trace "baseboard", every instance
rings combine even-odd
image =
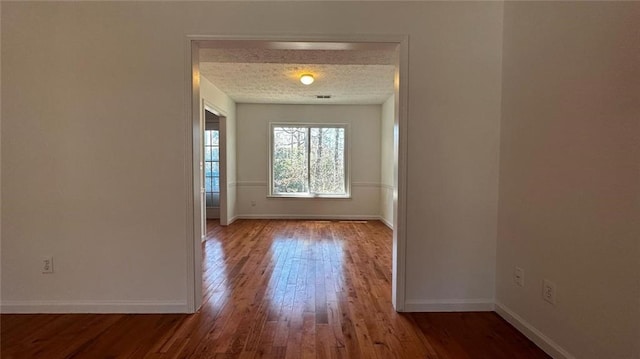
[[[239,215],[235,218],[242,219],[297,219],[320,220],[380,220],[380,216],[376,215],[311,215],[289,214],[247,214],[245,215]]]
[[[239,216],[235,216],[229,219],[228,220],[227,225],[231,225],[233,223],[237,220],[240,219]]]
[[[559,345],[545,335],[517,314],[501,303],[496,302],[495,307],[496,313],[512,325],[554,359],[574,359],[576,358]]]
[[[381,216],[377,219],[380,221],[384,224],[389,228],[393,230],[393,224],[385,219],[383,216]]]
[[[187,313],[187,306],[186,302],[171,301],[3,301],[0,305],[0,312],[4,314],[32,313],[135,313],[139,314],[146,313]]]
[[[494,311],[495,309],[494,303],[492,299],[463,300],[457,299],[452,299],[450,300],[426,301],[409,300],[405,302],[404,308],[403,312],[464,312],[481,311],[485,312]]]

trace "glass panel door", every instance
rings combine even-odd
[[[205,184],[206,206],[208,208],[219,208],[220,200],[220,167],[219,154],[220,150],[219,143],[219,131],[215,129],[213,130],[205,130],[205,144],[204,148],[205,152]]]

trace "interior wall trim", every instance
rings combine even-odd
[[[572,355],[558,344],[548,337],[509,308],[502,303],[496,302],[495,307],[495,312],[501,317],[507,321],[549,355],[556,359],[576,359],[576,357]]]
[[[187,302],[183,301],[119,301],[116,300],[112,301],[3,301],[0,305],[1,314],[17,314],[50,313],[54,314],[63,313],[159,313],[163,314],[172,313],[188,313],[188,309]]]

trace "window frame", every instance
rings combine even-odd
[[[214,146],[215,145],[207,145],[205,140],[203,140],[203,162],[204,166],[203,171],[203,176],[205,192],[205,208],[212,209],[220,209],[221,185],[221,175],[220,171],[221,167],[221,153],[220,125],[218,120],[214,121],[206,121],[203,133],[203,137],[207,135],[207,131],[218,131],[218,144]],[[218,161],[207,161],[206,156],[206,151],[207,147],[218,147]],[[208,177],[213,178],[218,178],[218,192],[212,191],[206,191],[206,182]],[[218,164],[218,176],[207,176],[206,167],[208,162],[212,163],[217,162]],[[210,207],[207,205],[207,201],[206,196],[210,194],[218,194],[218,206]]]
[[[351,199],[350,158],[350,124],[346,123],[321,123],[299,122],[270,122],[268,127],[269,133],[268,162],[268,190],[267,197],[276,198],[305,198],[320,199],[324,198],[329,199]],[[274,127],[284,127],[307,128],[309,133],[311,128],[341,128],[345,130],[344,139],[344,180],[345,194],[326,194],[309,192],[301,193],[275,193],[273,183],[273,161],[274,139]],[[310,139],[308,135],[307,140],[307,159],[310,155]],[[307,175],[308,188],[310,188],[310,176]]]

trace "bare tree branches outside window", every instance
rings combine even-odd
[[[326,125],[294,126],[277,125],[272,127],[272,193],[277,194],[301,194],[346,195],[345,126]]]

